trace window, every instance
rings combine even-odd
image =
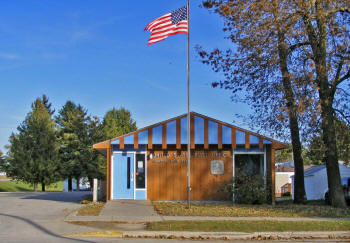
[[[235,157],[235,174],[239,173],[239,171],[243,171],[251,175],[259,175],[263,176],[264,174],[264,155],[260,154],[236,154]]]
[[[135,164],[136,172],[136,188],[139,189],[144,189],[145,187],[145,178],[146,174],[145,161],[145,154],[136,154],[136,166]]]

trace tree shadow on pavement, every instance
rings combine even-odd
[[[21,199],[30,199],[45,200],[61,202],[69,202],[76,203],[81,200],[83,200],[86,195],[90,195],[92,193],[88,191],[89,192],[83,191],[85,192],[48,192],[32,193],[28,195],[26,195]]]
[[[0,217],[1,216],[9,217],[14,219],[23,221],[37,229],[42,232],[53,237],[58,238],[61,240],[66,240],[72,242],[77,242],[90,243],[94,243],[93,241],[89,241],[77,239],[71,238],[66,237],[58,235],[50,231],[34,222],[28,219],[22,217],[11,215],[0,213]]]

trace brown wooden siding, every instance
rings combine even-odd
[[[227,196],[220,193],[217,191],[232,179],[232,155],[230,150],[223,151],[217,156],[218,151],[206,150],[197,150],[194,152],[199,156],[191,155],[191,185],[192,189],[191,194],[191,200],[218,200],[227,199]],[[147,183],[147,199],[152,200],[186,200],[187,196],[186,192],[187,188],[187,167],[185,151],[181,151],[182,156],[173,156],[176,154],[176,150],[168,151],[169,156],[148,158],[147,167]],[[225,171],[223,175],[212,175],[210,172],[210,161],[218,159],[224,161],[224,169]],[[150,151],[150,153],[157,154],[161,154],[165,151],[158,150],[160,151]],[[209,154],[205,157],[202,157],[205,153]]]
[[[106,200],[110,200],[111,198],[111,149],[110,147],[106,149],[106,165],[107,163],[106,170]]]

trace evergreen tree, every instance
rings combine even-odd
[[[104,177],[100,168],[101,166],[101,161],[98,157],[97,152],[92,147],[93,143],[102,138],[102,136],[99,137],[98,132],[100,124],[97,118],[92,118],[87,115],[87,111],[80,105],[76,105],[73,101],[67,101],[56,117],[56,121],[60,129],[60,157],[62,162],[61,169],[61,175],[68,179],[68,190],[72,191],[72,180],[74,177],[77,181],[77,190],[79,190],[79,178],[83,177],[96,178]]]
[[[131,112],[126,109],[122,107],[119,109],[114,108],[108,111],[107,112],[104,117],[102,126],[103,132],[105,136],[105,139],[110,139],[131,132],[135,131],[137,128],[136,123],[131,117]]]
[[[48,102],[41,99],[38,97],[32,105],[32,111],[27,116],[24,122],[17,128],[18,132],[19,133],[10,135],[10,144],[7,161],[4,167],[8,176],[21,181],[34,184],[34,190],[37,191],[37,184],[42,183],[42,190],[45,191],[45,186],[58,180],[59,176],[58,171],[59,160],[58,153],[58,147],[59,149],[55,124],[51,117],[51,113],[49,113],[46,105],[51,106]]]

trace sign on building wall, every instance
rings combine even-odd
[[[221,160],[213,160],[210,162],[210,166],[211,174],[217,175],[221,175],[224,174],[224,162]]]

